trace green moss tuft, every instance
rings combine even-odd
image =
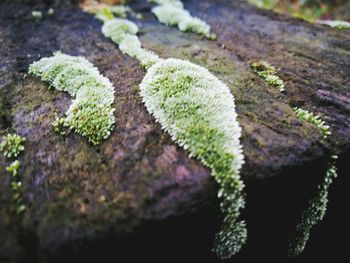
[[[151,51],[142,48],[141,43],[136,35],[138,31],[138,27],[132,22],[128,20],[124,19],[119,19],[115,18],[105,22],[102,28],[102,33],[107,37],[111,38],[113,42],[119,45],[120,50],[125,54],[138,59],[145,68],[148,68],[161,60],[156,54]]]
[[[303,109],[296,107],[294,107],[293,110],[299,119],[307,121],[307,122],[316,126],[322,135],[324,139],[327,139],[331,134],[330,127],[322,120],[321,120],[320,116],[316,115],[313,113]]]
[[[220,232],[216,235],[214,250],[220,258],[228,258],[240,250],[242,246],[246,241],[247,235],[245,223],[239,220],[240,211],[245,205],[243,190],[244,185],[239,176],[239,171],[244,161],[240,141],[241,129],[236,119],[234,99],[227,87],[207,70],[190,62],[176,59],[161,59],[155,54],[142,48],[141,43],[136,35],[138,29],[127,20],[121,19],[112,19],[104,22],[102,31],[106,37],[110,37],[119,47],[122,52],[140,60],[141,64],[149,69],[140,86],[142,98],[148,110],[177,143],[189,152],[190,156],[201,160],[204,164],[212,169],[212,174],[220,186],[219,196],[221,200],[221,209],[225,216],[224,222]]]
[[[15,161],[11,163],[7,168],[6,166],[6,171],[10,172],[11,173],[13,177],[17,177],[18,176],[18,172],[21,166],[21,163],[17,160],[15,160]]]
[[[62,133],[62,126],[73,130],[79,134],[86,137],[92,144],[98,144],[109,136],[114,126],[115,121],[114,114],[115,109],[111,106],[114,100],[114,88],[108,79],[102,76],[99,72],[92,64],[82,57],[75,57],[56,52],[53,57],[48,58],[44,58],[30,65],[29,72],[47,82],[53,87],[58,90],[66,92],[76,97],[66,113],[66,118],[57,118],[53,125],[56,131]]]
[[[323,220],[327,209],[328,197],[328,192],[329,188],[333,181],[337,177],[337,173],[335,165],[335,161],[338,157],[334,155],[327,171],[322,183],[318,187],[318,191],[315,197],[309,201],[308,208],[303,212],[300,220],[297,226],[297,230],[295,235],[289,245],[289,255],[293,257],[298,255],[302,253],[304,249],[309,238],[312,227],[318,223]]]
[[[0,151],[2,151],[5,157],[10,158],[17,157],[23,150],[24,152],[24,146],[25,138],[20,136],[21,135],[13,134],[9,134],[5,136],[4,136],[1,144],[0,145]]]
[[[285,86],[283,80],[278,77],[277,74],[277,69],[268,63],[264,61],[258,61],[260,62],[255,62],[251,64],[251,67],[258,76],[264,79],[271,85],[279,89],[280,93],[285,91]]]
[[[155,118],[180,146],[189,151],[190,156],[198,159],[212,170],[212,174],[220,186],[219,196],[221,200],[221,209],[225,216],[223,227],[216,236],[214,250],[220,258],[228,258],[237,252],[246,241],[247,234],[244,222],[238,221],[240,211],[245,205],[243,191],[244,185],[240,178],[239,172],[243,162],[242,148],[239,141],[241,130],[236,118],[234,99],[227,86],[220,81],[207,70],[190,62],[176,59],[167,59],[152,66],[148,71],[140,86],[142,98],[149,112],[153,114]]]
[[[160,22],[166,25],[171,26],[177,26],[182,31],[187,31],[196,33],[207,37],[210,39],[215,39],[215,35],[210,33],[211,27],[204,21],[196,17],[192,17],[190,13],[186,10],[185,10],[181,1],[161,0],[150,0],[150,2],[158,3],[158,6],[154,7],[152,11]]]

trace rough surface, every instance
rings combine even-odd
[[[54,5],[33,3],[24,4],[19,1],[1,1],[0,6],[0,134],[16,133],[26,137],[26,152],[18,158],[22,164],[20,171],[23,181],[23,196],[27,209],[22,218],[14,216],[11,198],[10,178],[5,168],[9,163],[0,155],[0,244],[0,261],[8,262],[33,257],[40,261],[78,253],[87,244],[101,241],[101,247],[107,247],[105,240],[127,237],[132,233],[144,237],[152,233],[155,246],[163,243],[155,240],[166,237],[170,239],[193,232],[193,236],[212,238],[220,220],[215,184],[208,170],[197,161],[190,159],[185,151],[174,144],[149,115],[141,101],[138,86],[146,71],[133,59],[121,53],[113,43],[102,35],[100,22],[67,2]],[[218,37],[216,41],[209,41],[194,34],[181,32],[177,29],[159,24],[150,12],[151,5],[142,0],[132,6],[135,11],[143,13],[145,18],[136,22],[140,28],[140,39],[144,46],[164,58],[171,57],[186,59],[205,67],[228,85],[236,99],[238,119],[243,129],[242,145],[247,160],[241,174],[247,184],[247,209],[243,217],[247,218],[249,241],[246,251],[254,247],[264,247],[262,236],[269,234],[264,223],[274,224],[276,234],[286,225],[280,223],[286,218],[292,228],[301,209],[307,202],[326,168],[324,164],[332,150],[342,156],[350,150],[350,80],[348,71],[350,66],[350,31],[338,31],[322,25],[312,25],[302,21],[277,15],[267,11],[260,11],[239,1],[206,1],[184,1],[186,8],[194,15],[208,22]],[[99,146],[93,146],[74,132],[64,137],[54,133],[51,126],[56,113],[63,114],[70,105],[68,94],[48,89],[45,83],[26,75],[29,64],[58,50],[71,55],[85,56],[117,87],[115,107],[116,127],[111,136]],[[285,95],[281,94],[250,70],[250,62],[263,60],[280,69],[279,74],[286,84]],[[298,120],[292,109],[295,105],[319,114],[331,127],[332,135],[328,144],[313,126]],[[43,11],[43,18],[39,21],[30,16],[33,10]],[[278,220],[267,216],[271,213],[284,214]],[[166,234],[155,234],[148,229],[162,229]],[[300,191],[306,191],[305,198],[297,196]],[[51,6],[55,11],[53,15],[46,14]],[[181,224],[182,228],[175,231],[171,227]],[[124,242],[134,247],[132,239]],[[147,238],[139,239],[146,241],[140,246],[147,246]]]

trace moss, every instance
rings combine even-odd
[[[160,58],[154,53],[150,51],[146,50],[142,48],[141,43],[136,35],[138,31],[138,27],[132,22],[128,20],[124,19],[119,19],[116,18],[105,21],[105,22],[102,28],[102,33],[107,37],[111,38],[113,42],[119,45],[120,50],[125,54],[136,58],[141,61],[142,65],[147,68],[160,61]]]
[[[251,64],[251,66],[255,73],[260,77],[264,79],[271,85],[279,89],[280,93],[285,91],[285,86],[283,80],[278,77],[277,74],[277,69],[268,63],[264,61],[258,61],[260,62],[255,62]]]
[[[53,8],[49,8],[48,13],[47,11],[48,15],[53,15],[55,11],[54,10]]]
[[[18,172],[20,168],[21,164],[18,160],[16,160],[10,164],[6,169],[6,171],[10,172],[11,173],[13,177],[17,177],[18,176]]]
[[[196,17],[192,17],[190,13],[186,10],[185,10],[181,1],[161,0],[150,0],[150,2],[158,3],[158,6],[154,7],[152,11],[160,22],[166,25],[171,26],[177,26],[182,31],[186,31],[193,32],[198,34],[203,35],[211,39],[215,39],[215,35],[210,33],[211,27],[204,21]]]
[[[119,47],[122,52],[140,60],[142,65],[149,69],[140,86],[141,95],[148,110],[180,146],[189,151],[190,156],[199,159],[204,164],[212,169],[212,174],[220,186],[219,197],[221,201],[221,209],[225,216],[223,226],[215,238],[214,250],[220,258],[228,258],[240,250],[242,246],[246,241],[247,233],[244,222],[239,220],[240,211],[245,205],[243,191],[244,185],[239,176],[239,171],[243,163],[243,155],[239,139],[241,133],[241,129],[236,119],[234,99],[227,86],[220,81],[206,69],[187,61],[172,59],[163,60],[153,53],[142,48],[141,43],[136,35],[138,28],[130,21],[123,19],[104,20],[102,31],[105,36],[111,38]]]
[[[13,134],[9,134],[5,136],[4,136],[1,144],[0,145],[0,151],[2,151],[5,157],[10,158],[17,157],[20,153],[24,151],[24,146],[25,138],[20,136],[21,135]]]
[[[331,135],[330,128],[323,120],[321,120],[320,116],[316,115],[313,113],[303,109],[296,107],[294,107],[293,110],[299,119],[304,120],[313,125],[315,125],[320,132],[324,139],[326,139]]]
[[[309,238],[312,227],[318,223],[323,220],[327,209],[328,197],[328,192],[329,188],[333,181],[337,177],[337,173],[335,165],[335,161],[337,158],[337,156],[333,155],[325,176],[322,183],[318,187],[318,191],[314,198],[312,198],[309,202],[308,208],[302,213],[300,220],[297,225],[296,233],[289,245],[289,256],[296,256],[302,253],[304,249]]]
[[[75,57],[56,52],[53,57],[48,58],[44,58],[30,65],[29,72],[47,82],[56,89],[62,91],[66,92],[75,97],[75,99],[69,108],[64,119],[60,118],[56,118],[56,120],[53,124],[55,130],[61,133],[63,126],[73,130],[79,134],[87,138],[92,144],[98,144],[109,136],[114,126],[115,120],[113,113],[115,109],[111,106],[114,100],[114,88],[108,79],[100,75],[98,71],[92,64],[82,57]]]
[[[167,59],[152,66],[148,71],[140,86],[142,97],[147,109],[180,146],[189,151],[190,156],[198,159],[212,170],[212,174],[220,186],[218,195],[221,200],[221,209],[225,216],[223,227],[216,236],[214,250],[220,258],[228,258],[240,250],[241,246],[245,243],[247,235],[244,222],[238,220],[240,211],[244,206],[243,183],[240,178],[239,171],[243,163],[243,155],[239,139],[241,133],[241,129],[236,119],[234,99],[227,86],[220,81],[206,69],[186,61],[175,59]]]
[[[343,29],[350,29],[350,23],[346,21],[329,20],[319,20],[318,22],[319,24],[323,24],[331,27],[334,28],[342,30]]]
[[[337,176],[336,168],[335,163],[338,157],[335,155],[333,155],[330,162],[322,183],[318,187],[318,191],[314,198],[311,199],[307,208],[302,214],[296,228],[296,232],[289,244],[289,255],[293,257],[298,255],[302,253],[306,245],[309,238],[312,227],[314,226],[322,220],[326,212],[328,200],[328,190],[333,181]],[[331,135],[330,127],[317,115],[306,110],[296,107],[293,108],[293,109],[298,118],[316,126],[325,140]]]
[[[12,199],[16,206],[16,211],[18,215],[24,212],[26,208],[22,200],[22,196],[21,189],[22,183],[19,174],[19,170],[22,164],[18,160],[14,160],[10,165],[5,168],[7,172],[11,173],[12,177],[11,185],[12,191]],[[20,136],[16,134],[9,134],[4,136],[1,144],[0,145],[0,151],[4,152],[5,157],[10,158],[18,157],[19,154],[25,149],[24,146],[25,138]]]
[[[41,11],[32,11],[31,14],[34,19],[38,21],[42,19],[43,17],[43,15]]]

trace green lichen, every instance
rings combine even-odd
[[[271,85],[277,88],[280,92],[284,92],[285,90],[285,86],[283,80],[278,77],[277,74],[278,73],[277,69],[268,63],[264,61],[258,61],[260,62],[255,62],[251,64],[251,67],[258,76],[264,79]]]
[[[331,27],[334,28],[342,30],[343,29],[350,29],[350,23],[346,21],[329,20],[319,20],[318,22],[319,24],[323,24]]]
[[[55,130],[62,133],[62,127],[68,128],[85,137],[93,144],[99,144],[103,140],[109,137],[114,126],[115,121],[114,114],[114,108],[111,107],[114,100],[114,88],[108,79],[102,76],[96,68],[92,64],[82,57],[75,57],[56,52],[51,58],[44,58],[30,65],[29,72],[47,82],[57,90],[66,92],[75,98],[68,110],[64,119],[58,117],[53,124]]]
[[[154,65],[149,69],[140,86],[141,95],[148,110],[177,143],[189,152],[190,156],[198,159],[212,170],[212,174],[220,186],[218,195],[221,200],[221,209],[225,216],[224,222],[220,232],[216,235],[214,250],[220,258],[228,258],[239,251],[241,247],[246,241],[247,234],[244,222],[238,220],[241,210],[245,204],[243,192],[244,185],[239,176],[239,172],[243,162],[242,148],[239,141],[241,130],[236,118],[234,99],[227,86],[220,81],[207,70],[190,62],[176,59],[167,59]]]
[[[318,191],[314,198],[311,199],[307,208],[302,214],[300,219],[297,225],[296,233],[291,241],[289,245],[289,255],[293,257],[301,254],[304,250],[310,236],[311,228],[321,221],[322,221],[326,213],[328,200],[328,194],[329,188],[333,181],[337,177],[337,173],[335,165],[336,155],[333,155],[325,176],[322,183],[318,187]]]
[[[24,152],[24,146],[25,138],[19,135],[15,134],[9,134],[5,136],[4,136],[1,144],[0,145],[0,151],[3,152],[4,156],[8,158],[10,158],[17,157],[23,150]]]
[[[182,31],[194,32],[195,33],[206,36],[206,37],[211,39],[215,39],[216,37],[215,35],[210,33],[211,27],[204,21],[196,17],[192,17],[189,11],[185,10],[181,1],[161,0],[149,0],[149,2],[153,2],[159,5],[153,8],[152,7],[152,11],[155,15],[159,21],[159,22],[169,26],[176,26]]]
[[[329,135],[331,135],[330,127],[322,120],[321,120],[320,116],[316,115],[313,113],[303,109],[296,107],[294,107],[293,110],[299,119],[307,121],[307,122],[316,126],[320,132],[324,139],[327,139]]]

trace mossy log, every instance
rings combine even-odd
[[[217,187],[208,169],[198,161],[189,158],[188,153],[173,142],[148,113],[141,99],[139,86],[146,72],[135,59],[122,54],[114,44],[101,34],[101,23],[91,15],[82,12],[74,1],[0,1],[0,134],[17,133],[26,138],[24,154],[20,155],[23,199],[27,209],[22,217],[16,217],[11,197],[10,176],[5,170],[9,163],[1,154],[0,159],[0,262],[18,262],[22,259],[33,258],[40,262],[79,258],[102,258],[107,255],[154,256],[161,251],[178,253],[188,259],[197,253],[208,253],[214,262],[215,256],[210,254],[210,245],[221,219],[217,197]],[[130,5],[145,18],[135,21],[140,27],[140,39],[144,46],[165,58],[171,57],[189,60],[206,68],[228,85],[235,97],[239,123],[243,130],[242,143],[246,162],[242,170],[242,177],[246,184],[247,204],[243,217],[247,219],[250,240],[243,253],[258,251],[268,254],[284,250],[288,235],[295,225],[296,219],[321,180],[331,154],[335,153],[344,158],[350,155],[350,35],[348,30],[341,31],[261,10],[239,1],[205,0],[201,1],[184,1],[186,7],[194,15],[208,22],[217,37],[213,42],[195,34],[181,32],[177,28],[160,25],[150,11],[152,5],[144,1],[135,1]],[[94,146],[74,132],[62,137],[54,132],[51,125],[57,114],[62,116],[72,102],[68,94],[49,89],[44,82],[27,75],[29,64],[58,50],[71,55],[84,56],[97,67],[102,74],[111,80],[116,90],[115,113],[116,127],[109,138],[100,145]],[[281,93],[256,75],[249,64],[263,59],[281,70],[278,74],[285,83],[285,94]],[[332,136],[326,141],[314,126],[298,119],[293,110],[295,106],[302,107],[320,115],[331,128]],[[32,17],[32,10],[41,10],[44,16],[39,20]],[[264,245],[266,235],[271,235],[274,242]],[[54,15],[47,14],[48,8],[54,8]],[[191,246],[196,241],[199,247]]]

